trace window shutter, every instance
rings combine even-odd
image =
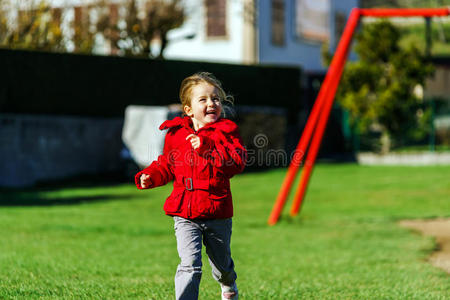
[[[207,18],[206,33],[208,37],[223,37],[227,35],[226,28],[226,12],[227,4],[226,0],[205,0],[206,6],[206,16]]]

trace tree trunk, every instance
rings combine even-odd
[[[163,53],[168,43],[167,34],[167,32],[165,31],[161,31],[160,37],[161,39],[161,46],[159,55],[156,57],[159,59],[164,59]]]

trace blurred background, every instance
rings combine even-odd
[[[347,1],[327,0],[76,0],[0,0],[0,187],[31,186],[43,182],[88,175],[130,181],[134,172],[148,164],[160,153],[164,136],[156,129],[163,120],[180,115],[178,92],[180,80],[198,71],[211,71],[221,80],[227,92],[235,97],[235,105],[226,109],[227,115],[239,124],[244,141],[251,155],[248,171],[287,166],[298,141],[352,8],[395,7],[442,7],[450,5],[450,1],[414,0]],[[450,141],[450,17],[440,18],[395,18],[388,21],[366,18],[362,20],[339,89],[319,155],[321,161],[343,162],[356,161],[365,164],[390,163],[449,163]],[[258,143],[255,136],[265,138]]]

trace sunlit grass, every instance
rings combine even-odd
[[[398,226],[397,221],[402,219],[450,216],[450,167],[368,167],[351,165],[319,165],[315,170],[300,216],[293,219],[284,214],[278,226],[268,227],[266,221],[285,174],[285,169],[239,175],[231,180],[235,210],[233,229],[232,250],[238,276],[241,299],[448,299],[450,283],[449,275],[428,264],[425,258],[436,248],[432,238],[421,236]],[[174,299],[173,279],[178,260],[172,220],[163,214],[162,205],[172,187],[168,186],[148,191],[138,191],[131,183],[113,186],[67,187],[1,193],[0,212],[0,299],[44,298],[51,299]],[[220,288],[210,275],[210,268],[204,256],[204,272],[201,287],[201,299],[218,299]]]

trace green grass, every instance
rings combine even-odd
[[[437,56],[448,56],[450,53],[450,23],[440,23],[435,17],[432,22],[431,32],[432,42],[432,46],[431,51],[432,55]],[[402,36],[400,43],[401,47],[407,48],[411,45],[414,45],[420,49],[424,54],[425,52],[426,43],[425,39],[426,35],[425,30],[425,24],[415,24],[413,25],[405,25],[399,26]],[[444,39],[443,41],[442,36]]]
[[[426,259],[436,246],[433,240],[398,226],[397,221],[402,219],[450,216],[450,167],[371,167],[350,165],[319,165],[315,170],[300,217],[292,219],[284,215],[278,226],[268,227],[266,221],[285,173],[283,169],[237,176],[232,180],[235,214],[233,229],[232,250],[237,272],[241,299],[450,299],[450,276],[427,263]],[[4,191],[0,196],[0,299],[173,299],[173,279],[178,260],[172,220],[163,213],[162,206],[171,186],[162,187],[149,191],[137,191],[131,183],[113,186],[79,187],[28,190],[22,192]],[[211,277],[209,264],[204,256],[204,271],[201,286],[201,299],[219,299],[219,287]]]

